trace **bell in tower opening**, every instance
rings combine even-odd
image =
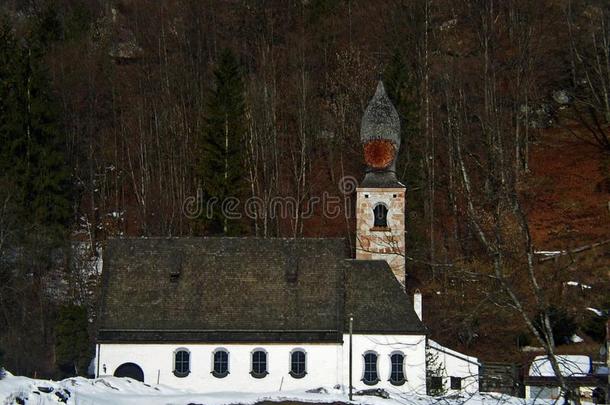
[[[366,108],[361,125],[361,141],[363,145],[364,159],[367,167],[364,179],[357,189],[357,222],[356,258],[368,260],[385,260],[390,266],[397,279],[404,285],[405,281],[405,186],[398,181],[395,171],[397,157],[400,146],[400,120],[397,112],[385,91],[384,84],[380,81],[373,97]]]

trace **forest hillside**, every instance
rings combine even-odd
[[[51,377],[85,375],[93,352],[98,284],[106,239],[116,237],[178,236],[345,237],[354,246],[354,185],[363,178],[365,168],[359,134],[361,117],[381,78],[401,118],[401,139],[396,175],[407,187],[407,292],[419,289],[424,295],[424,319],[434,339],[487,361],[523,361],[525,347],[597,353],[609,310],[610,205],[610,4],[601,0],[183,0],[5,0],[0,3],[0,364],[16,375]],[[287,202],[277,213],[277,201]],[[311,204],[317,197],[328,204]],[[576,345],[574,334],[585,341]]]

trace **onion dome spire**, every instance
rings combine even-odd
[[[379,81],[375,94],[367,106],[361,122],[361,142],[363,143],[365,160],[368,167],[366,176],[362,186],[367,187],[390,187],[397,186],[404,187],[397,180],[395,174],[395,166],[397,154],[400,146],[400,118],[394,106],[387,95],[383,83]]]
[[[386,139],[391,141],[396,144],[397,150],[400,144],[400,121],[399,116],[393,104],[387,95],[383,82],[379,80],[375,94],[369,103],[362,118],[361,127],[361,141],[365,143],[371,140],[378,139]]]

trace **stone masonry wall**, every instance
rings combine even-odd
[[[404,265],[405,243],[405,188],[357,188],[356,229],[357,238],[356,243],[356,258],[366,260],[383,260],[387,261],[398,280],[404,285],[405,281],[405,269]],[[374,228],[374,207],[380,203],[384,204],[388,209],[387,228]]]

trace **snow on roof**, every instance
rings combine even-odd
[[[459,359],[475,364],[479,364],[478,358],[461,353],[443,346],[437,342],[431,339],[428,339],[428,346],[431,348]]]
[[[581,376],[590,373],[591,369],[591,363],[588,356],[578,355],[558,355],[556,356],[561,373],[564,377]],[[550,360],[545,356],[537,356],[532,363],[529,370],[529,376],[536,377],[554,377],[555,375]]]

